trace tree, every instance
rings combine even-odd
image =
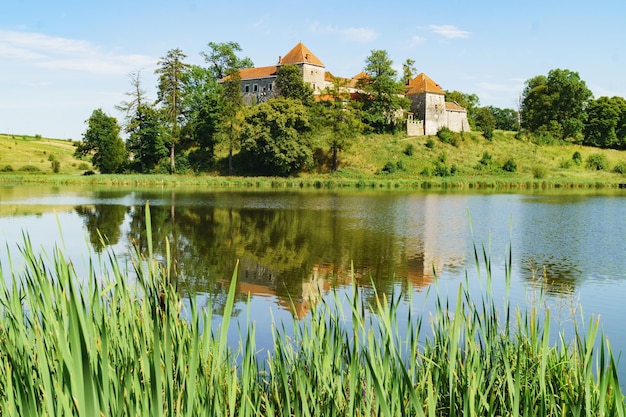
[[[332,170],[337,172],[338,166],[338,152],[341,150],[346,150],[361,129],[360,120],[355,116],[355,111],[351,105],[349,92],[346,87],[348,81],[342,78],[334,77],[332,86],[327,87],[324,93],[325,96],[329,96],[332,99],[323,101],[322,104],[324,110],[321,118],[330,132],[328,142],[332,155]]]
[[[235,42],[231,42],[219,43],[209,42],[209,51],[205,52],[201,52],[201,54],[209,65],[209,70],[212,74],[215,80],[220,80],[230,74],[235,70],[240,70],[246,68],[251,68],[254,66],[252,61],[249,57],[239,58],[236,53],[242,50],[239,44]]]
[[[146,103],[145,92],[141,86],[141,71],[137,71],[129,74],[131,81],[132,90],[124,94],[131,99],[128,101],[124,101],[119,105],[114,106],[116,109],[124,113],[126,125],[128,130],[128,125],[135,116],[139,107]]]
[[[475,122],[477,127],[482,131],[485,138],[490,140],[493,136],[493,130],[495,129],[496,121],[494,116],[488,107],[483,107],[475,110]]]
[[[371,126],[376,133],[391,132],[396,130],[400,124],[400,120],[404,117],[404,111],[408,109],[410,102],[404,95],[404,85],[396,79],[397,73],[393,68],[393,61],[388,57],[388,53],[383,50],[372,50],[370,55],[366,60],[364,71],[367,75],[358,81],[357,86],[362,92],[359,96],[363,103],[362,109],[365,122]]]
[[[276,88],[278,95],[288,99],[293,99],[301,101],[305,105],[310,105],[313,100],[313,91],[310,86],[304,82],[301,69],[296,64],[287,64],[279,67],[275,83]]]
[[[176,168],[175,161],[175,148],[180,138],[180,124],[183,118],[182,108],[182,104],[184,89],[184,74],[188,69],[188,65],[182,62],[186,57],[180,49],[173,49],[168,52],[166,56],[161,58],[158,62],[159,67],[154,72],[159,76],[157,104],[160,104],[163,111],[164,119],[170,134],[170,172],[174,173]]]
[[[79,144],[75,152],[75,157],[83,157],[90,154],[92,155],[92,164],[102,173],[113,173],[120,172],[127,161],[127,155],[124,143],[119,135],[120,129],[116,119],[107,115],[100,109],[95,109],[87,122],[89,127],[83,135],[83,140]]]
[[[585,82],[581,80],[579,74],[566,69],[554,69],[549,72],[547,77],[542,75],[531,78],[526,83],[523,94],[522,109],[522,127],[532,132],[546,132],[558,139],[572,139],[577,142],[583,130],[586,117],[586,108],[589,102],[593,97],[592,93],[587,87]]]
[[[417,71],[416,67],[415,66],[415,60],[411,59],[407,59],[403,65],[403,81],[405,85],[409,83],[414,77],[414,75]]]
[[[126,130],[129,136],[126,142],[126,148],[132,158],[131,165],[133,170],[143,173],[150,173],[154,171],[160,161],[167,157],[169,153],[162,129],[158,112],[155,108],[147,104],[142,104],[136,109],[135,114],[128,124]]]
[[[242,142],[240,155],[250,166],[254,170],[261,174],[286,176],[295,173],[310,164],[312,160],[312,153],[310,145],[310,122],[308,109],[298,100],[279,97],[249,108],[241,134]]]
[[[238,71],[232,71],[229,78],[224,82],[221,96],[223,105],[221,122],[221,131],[228,143],[228,171],[229,175],[234,175],[233,158],[233,152],[238,140],[240,134],[241,126],[243,122],[243,98],[241,94],[241,89],[240,85],[241,79]]]
[[[519,126],[518,113],[516,110],[507,108],[503,109],[492,106],[488,106],[489,111],[491,112],[495,119],[495,128],[503,130],[514,131],[519,130]]]
[[[183,113],[186,123],[185,127],[181,131],[181,144],[178,149],[196,147],[189,155],[190,162],[196,171],[210,169],[214,161],[214,149],[218,141],[221,113],[223,109],[221,98],[222,88],[213,77],[210,70],[192,64],[183,75],[184,90],[183,105]]]
[[[588,119],[584,131],[584,144],[603,148],[626,149],[626,100],[621,97],[601,97],[596,100],[590,102],[587,109]]]

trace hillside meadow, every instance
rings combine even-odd
[[[316,167],[295,177],[280,178],[227,177],[218,170],[212,173],[180,175],[151,175],[129,174],[83,176],[92,169],[90,161],[73,157],[77,142],[40,137],[0,134],[0,182],[90,183],[124,185],[210,185],[220,187],[357,187],[434,188],[441,187],[466,188],[609,187],[617,187],[626,181],[626,152],[575,145],[538,145],[526,139],[516,139],[516,132],[496,131],[493,139],[487,140],[478,132],[457,134],[441,139],[437,136],[411,137],[404,135],[363,135],[356,138],[351,146],[339,154],[339,170],[333,174],[330,170],[330,153],[321,145],[315,155]],[[217,147],[217,159],[224,161],[227,150]],[[325,138],[321,137],[315,140],[322,145]]]

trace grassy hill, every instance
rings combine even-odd
[[[15,172],[23,173],[54,174],[53,161],[58,161],[58,174],[81,174],[86,170],[91,169],[91,164],[73,157],[76,146],[70,141],[27,136],[0,134],[0,174]]]
[[[524,139],[517,139],[515,133],[497,131],[491,141],[476,132],[452,135],[442,140],[436,136],[422,137],[407,137],[403,135],[362,135],[346,150],[339,153],[340,167],[338,173],[329,173],[330,160],[328,152],[317,152],[316,158],[320,168],[314,172],[301,174],[295,181],[329,181],[355,183],[366,181],[393,181],[401,184],[418,181],[434,184],[446,182],[450,184],[522,184],[526,183],[571,184],[605,184],[613,187],[626,181],[626,155],[625,151],[605,150],[577,145],[538,145]],[[144,176],[136,175],[98,176],[88,179],[80,175],[85,171],[92,169],[91,163],[73,157],[75,144],[70,141],[24,136],[0,134],[0,176],[26,178],[39,181],[84,181],[121,184],[126,183],[205,183],[208,176]],[[53,173],[53,161],[58,161],[59,173]],[[588,166],[590,161],[596,161],[602,168]],[[246,184],[245,180],[237,179],[236,184]],[[223,152],[218,148],[218,157]]]

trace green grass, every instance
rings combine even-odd
[[[573,341],[552,330],[549,314],[541,314],[533,307],[527,310],[496,302],[488,290],[478,298],[469,293],[466,283],[459,284],[456,300],[435,295],[435,310],[426,318],[409,311],[405,326],[400,326],[399,308],[403,294],[375,294],[373,305],[365,306],[356,285],[346,299],[338,291],[316,308],[304,324],[294,320],[295,332],[291,335],[285,323],[275,323],[273,330],[274,347],[267,353],[256,348],[254,322],[241,323],[238,346],[229,346],[227,341],[238,279],[234,272],[220,326],[213,329],[211,308],[199,309],[193,300],[186,306],[168,280],[171,267],[169,257],[159,264],[152,255],[149,213],[147,209],[148,253],[135,253],[132,265],[138,281],[132,285],[114,256],[92,260],[91,274],[80,278],[59,249],[50,256],[36,253],[26,237],[22,249],[27,266],[21,273],[3,264],[0,292],[0,416],[104,415],[171,416],[383,416],[546,415],[571,416],[624,415],[625,406],[609,341],[599,333],[599,321],[592,319],[577,329]],[[491,283],[489,260],[476,250],[476,267],[486,270],[486,283]],[[103,263],[110,266],[105,277],[97,274]],[[511,282],[510,256],[505,281]]]
[[[19,135],[0,134],[0,176],[13,173],[24,173],[24,175],[33,175],[42,176],[42,174],[53,175],[52,160],[59,161],[61,174],[80,174],[86,170],[79,167],[87,162],[73,158],[75,147],[71,141]],[[30,166],[31,171],[27,174],[24,170],[28,170]],[[92,165],[87,163],[88,167]]]
[[[92,167],[88,162],[73,158],[74,144],[68,141],[0,134],[0,182],[33,182],[107,184],[119,186],[152,185],[200,185],[220,187],[269,188],[333,188],[337,187],[422,189],[437,188],[504,188],[521,189],[570,187],[581,188],[615,187],[626,182],[626,177],[614,169],[624,165],[625,155],[623,151],[606,150],[576,145],[536,145],[525,139],[516,139],[514,132],[496,131],[492,140],[486,140],[477,132],[464,133],[451,143],[444,143],[436,137],[407,137],[403,135],[368,135],[358,137],[350,148],[340,153],[340,170],[332,174],[328,166],[317,167],[310,172],[303,172],[295,178],[261,178],[223,177],[214,173],[197,175],[99,175],[84,178],[81,174]],[[588,168],[584,161],[596,154],[606,159],[607,169],[597,170]],[[60,172],[56,175],[52,171],[51,154],[60,164]],[[501,169],[507,161],[513,161],[516,167],[515,173]],[[218,145],[217,158],[225,157],[226,151]],[[490,164],[481,164],[486,152],[491,158]],[[393,167],[393,173],[385,173],[384,166]],[[581,156],[578,164],[573,157],[577,151]],[[39,171],[31,172],[22,170],[33,166]],[[328,163],[329,153],[320,159]],[[6,166],[11,166],[12,171],[7,172]],[[452,175],[440,177],[447,173]]]

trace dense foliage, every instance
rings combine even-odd
[[[554,69],[549,72],[547,76],[536,76],[527,81],[523,94],[522,111],[522,126],[532,132],[538,132],[547,133],[554,137],[562,140],[569,139],[578,143],[586,122],[586,108],[592,98],[592,94],[578,73],[561,69]]]
[[[120,172],[123,168],[127,161],[127,155],[124,143],[119,135],[121,129],[115,118],[107,115],[100,109],[95,109],[88,121],[88,128],[83,137],[75,152],[76,157],[83,157],[87,155],[92,155],[92,164],[103,173],[113,173]]]

